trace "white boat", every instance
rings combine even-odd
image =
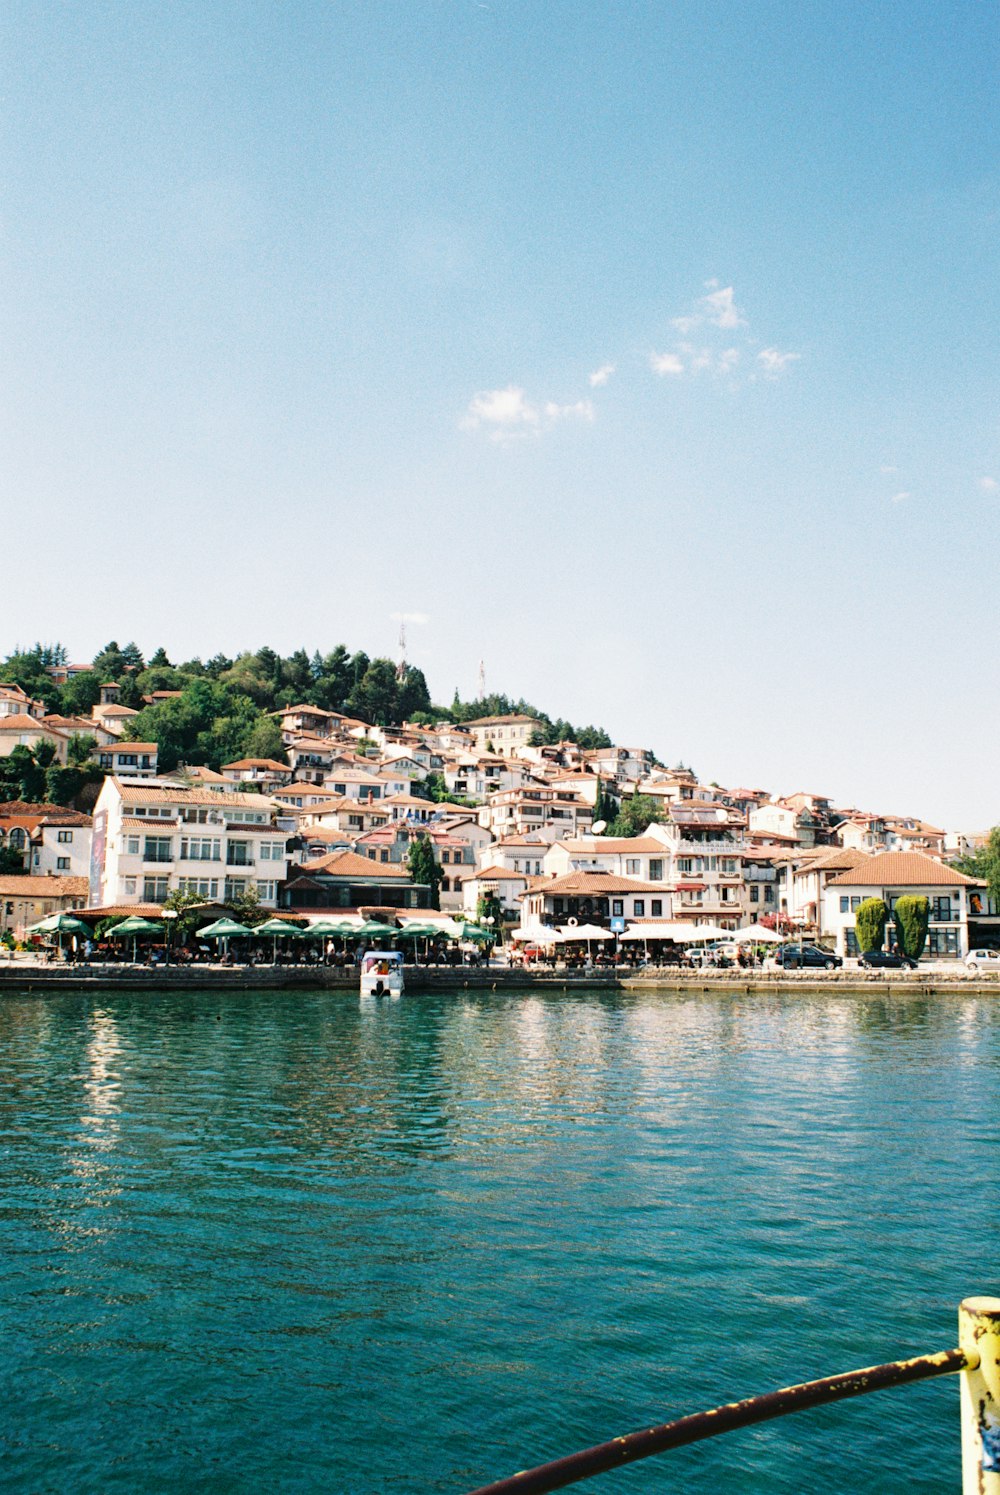
[[[390,996],[401,996],[404,986],[402,953],[397,951],[373,951],[366,952],[362,958],[360,984],[361,995]]]

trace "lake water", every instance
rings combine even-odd
[[[0,997],[0,1320],[3,1328],[0,1483],[15,1490],[438,1492],[459,1495],[481,1482],[656,1421],[805,1378],[953,1345],[958,1300],[1000,1288],[997,1239],[1000,1120],[1000,1004],[990,999],[702,994],[412,994],[397,1003],[315,992],[203,992]],[[670,1454],[578,1487],[602,1495],[617,1492],[947,1491],[959,1489],[958,1382],[954,1377],[806,1414]]]

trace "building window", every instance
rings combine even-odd
[[[618,899],[616,900],[612,900],[612,917],[619,918],[623,916],[624,912],[624,904],[623,900]]]
[[[124,883],[125,897],[135,897],[137,882],[135,878],[125,878]]]
[[[649,867],[649,877],[650,881],[663,881],[663,859],[656,858],[650,860]]]
[[[249,866],[253,864],[253,860],[250,854],[250,843],[243,841],[234,841],[230,840],[227,844],[227,854],[226,859],[227,865],[236,866]]]
[[[192,877],[178,879],[179,891],[215,900],[218,895],[218,881],[215,879]]]
[[[182,837],[180,854],[181,860],[221,861],[221,839],[208,837]]]
[[[164,902],[168,895],[169,881],[168,877],[146,877],[143,883],[143,902],[158,904]]]
[[[246,879],[238,878],[226,878],[224,886],[224,898],[226,902],[230,902],[237,898],[242,897],[246,891],[247,883]]]
[[[59,830],[57,834],[57,839],[58,843],[63,844],[73,843],[73,832],[70,830]]]
[[[64,871],[68,871],[70,868],[70,857],[58,857],[56,862],[57,870]]]
[[[146,836],[143,857],[144,862],[163,863],[172,862],[172,840],[168,837],[162,837]]]
[[[275,901],[277,889],[277,882],[269,880],[257,880],[257,887],[258,896],[262,901],[271,902]]]
[[[625,869],[627,875],[632,875],[636,876],[640,875],[641,865],[639,858],[626,858]]]
[[[651,902],[651,917],[656,918],[662,918],[663,904],[661,899],[653,899]]]
[[[841,895],[839,899],[839,906],[841,914],[845,914],[849,912],[850,904],[850,898],[846,895]]]
[[[633,917],[638,919],[645,917],[645,900],[636,898],[633,902]]]
[[[138,855],[140,850],[140,840],[138,836],[130,836],[126,838],[126,850],[128,855]]]
[[[759,888],[755,885],[751,885],[749,891],[750,902],[755,904],[759,902]]]

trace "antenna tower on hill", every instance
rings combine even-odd
[[[401,682],[404,678],[407,670],[406,653],[406,630],[405,621],[400,621],[399,646],[400,656],[396,671],[397,681]]]
[[[486,693],[486,684],[485,665],[482,658],[479,663],[478,680],[478,698],[484,701]]]

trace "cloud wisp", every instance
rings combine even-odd
[[[771,345],[760,347],[761,340],[750,333],[748,317],[736,301],[735,287],[723,286],[715,279],[705,282],[705,294],[695,301],[690,312],[671,319],[670,325],[678,337],[670,348],[650,353],[649,366],[656,375],[677,377],[710,374],[733,381],[741,378],[749,383],[760,379],[773,381],[783,376],[802,354]],[[720,333],[726,335],[726,345],[722,344]]]
[[[492,441],[503,441],[538,433],[564,420],[580,420],[592,422],[596,416],[591,400],[583,399],[565,404],[548,400],[540,405],[529,400],[523,387],[510,385],[503,388],[477,393],[471,401],[461,425],[464,430],[485,430]]]
[[[713,279],[703,283],[703,294],[694,300],[689,311],[672,319],[669,324],[675,335],[667,347],[650,349],[646,355],[648,369],[658,378],[675,381],[708,377],[726,380],[731,388],[760,381],[774,382],[784,377],[803,354],[768,344],[751,333],[748,317],[737,300],[735,288]],[[513,382],[502,387],[479,391],[472,397],[459,423],[462,430],[482,433],[494,443],[539,436],[562,422],[593,424],[598,413],[590,397],[563,402],[530,397],[523,385]],[[590,391],[604,389],[618,370],[618,364],[608,360],[586,375]]]

